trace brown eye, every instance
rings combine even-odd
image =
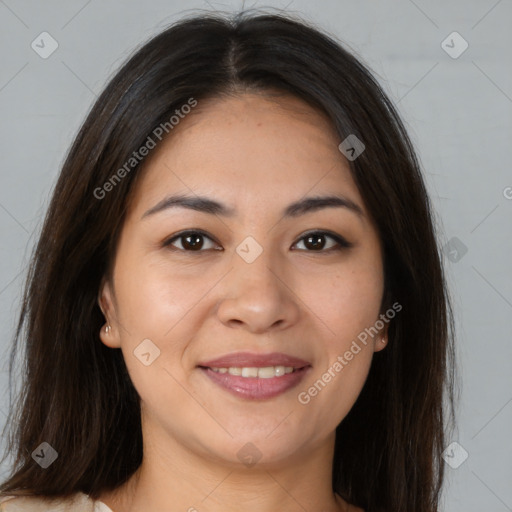
[[[179,234],[164,242],[163,246],[172,248],[172,250],[178,250],[190,252],[202,252],[202,250],[212,249],[214,247],[207,247],[204,249],[205,244],[204,240],[207,239],[211,241],[213,240],[204,233],[200,231],[187,231]],[[179,241],[180,246],[174,246],[175,241]]]
[[[317,231],[315,232],[311,232],[302,237],[299,241],[299,243],[304,241],[304,245],[307,251],[312,252],[328,252],[332,250],[340,250],[354,246],[338,235],[322,231]],[[326,250],[326,239],[334,240],[334,244],[330,243]]]

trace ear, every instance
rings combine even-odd
[[[120,348],[119,325],[116,319],[116,314],[115,305],[113,299],[113,294],[110,283],[106,280],[102,280],[98,296],[98,304],[107,322],[102,327],[99,334],[100,340],[107,346],[111,348]]]
[[[379,333],[374,339],[374,352],[377,352],[382,350],[387,346],[388,340],[388,330],[389,322],[383,322],[384,326]]]

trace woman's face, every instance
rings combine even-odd
[[[112,280],[102,287],[100,303],[113,330],[100,333],[106,346],[121,348],[131,379],[141,398],[143,434],[158,443],[159,451],[174,445],[213,461],[276,464],[301,458],[309,451],[332,445],[335,429],[356,401],[366,379],[374,352],[383,348],[380,338],[361,334],[378,321],[383,290],[382,252],[378,235],[349,171],[348,163],[338,148],[340,142],[326,118],[296,98],[282,97],[279,104],[254,94],[198,103],[198,107],[175,127],[170,136],[153,149],[136,189],[119,240]],[[348,205],[315,206],[308,198],[341,197]],[[194,208],[170,201],[175,196],[186,197]],[[350,243],[346,248],[336,237]]]

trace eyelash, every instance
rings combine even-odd
[[[353,244],[349,242],[339,235],[333,233],[328,231],[322,231],[318,230],[308,232],[301,237],[298,241],[299,242],[313,235],[325,235],[333,240],[339,245],[325,250],[324,249],[316,251],[315,250],[299,249],[302,251],[321,254],[324,253],[329,253],[335,251],[339,251],[353,247]],[[201,249],[196,251],[177,248],[170,245],[177,240],[185,237],[188,235],[199,235],[208,238],[216,243],[208,234],[201,230],[186,230],[175,235],[163,242],[163,247],[165,247],[172,251],[178,251],[192,253],[200,253],[212,249]]]

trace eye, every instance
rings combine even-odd
[[[203,249],[204,245],[203,239],[207,239],[211,241],[213,240],[203,232],[196,230],[194,231],[188,231],[182,232],[174,236],[163,243],[163,246],[171,248],[171,250],[180,250],[190,252],[199,252]],[[181,247],[171,247],[176,240],[180,240]],[[211,247],[207,247],[206,249],[211,249]]]
[[[304,244],[308,251],[309,252],[327,252],[341,250],[345,248],[349,248],[353,246],[353,244],[347,241],[342,237],[333,233],[322,231],[314,231],[308,233],[300,239],[298,243],[305,241]],[[335,242],[334,246],[332,245],[325,250],[325,238],[329,238]]]

